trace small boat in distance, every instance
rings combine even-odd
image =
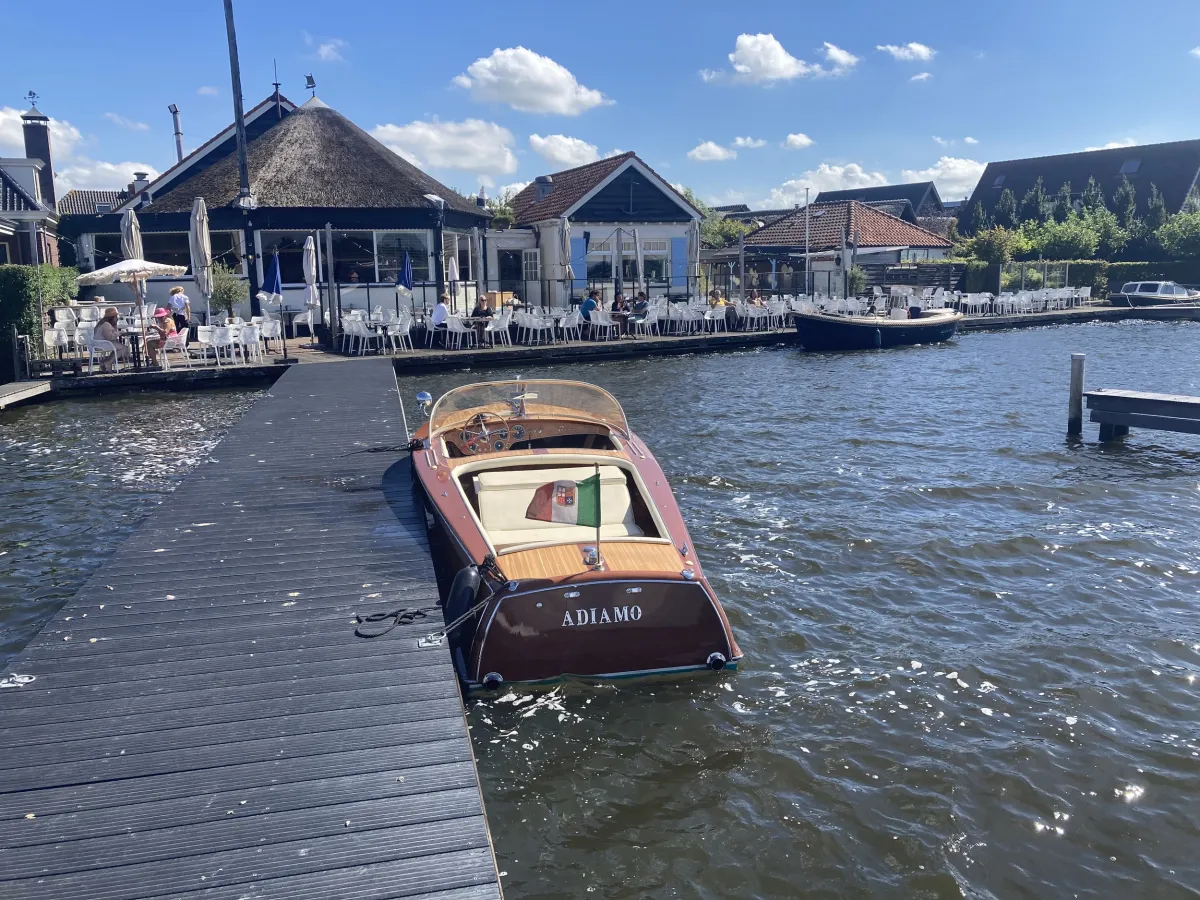
[[[878,349],[907,345],[937,343],[952,339],[964,315],[953,309],[923,310],[917,318],[909,318],[909,310],[893,308],[888,317],[880,315],[842,315],[818,311],[796,312],[793,316],[800,343],[806,349],[816,351]]]
[[[1193,304],[1200,303],[1200,291],[1191,290],[1174,282],[1155,281],[1123,283],[1121,290],[1110,295],[1110,303],[1115,306],[1144,307],[1180,304]]]
[[[630,429],[620,405],[608,392],[587,383],[553,380],[523,380],[472,384],[449,391],[435,403],[424,392],[417,398],[430,416],[416,432],[412,457],[414,481],[423,502],[454,666],[466,689],[497,688],[506,683],[550,682],[566,676],[608,679],[734,667],[742,655],[720,603],[706,579],[666,477],[648,448]]]

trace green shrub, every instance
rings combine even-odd
[[[1169,257],[1179,260],[1195,259],[1200,256],[1200,212],[1184,212],[1170,217],[1159,230],[1157,235],[1163,249]]]
[[[851,297],[863,295],[866,290],[868,278],[866,271],[861,267],[857,265],[853,265],[849,270],[847,274],[847,281],[848,293]]]
[[[232,316],[237,305],[248,297],[248,289],[246,280],[236,274],[236,270],[228,266],[218,263],[213,266],[212,273],[213,289],[210,305],[213,310],[223,312],[227,318]]]
[[[59,268],[47,266],[0,265],[0,334],[8,335],[13,325],[17,327],[17,333],[30,336],[30,345],[36,354],[41,352],[43,323],[38,321],[38,274],[40,270],[42,303],[44,309],[78,296],[78,288],[74,281],[79,272],[73,268]]]

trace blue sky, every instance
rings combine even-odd
[[[689,185],[706,201],[785,205],[803,200],[805,186],[819,189],[933,178],[947,200],[968,194],[986,161],[1075,151],[1115,143],[1142,143],[1200,137],[1200,10],[1194,0],[969,3],[933,2],[832,4],[795,2],[598,4],[593,3],[391,4],[353,0],[235,0],[245,99],[250,106],[271,92],[273,58],[286,96],[302,101],[304,74],[314,73],[320,98],[454,188],[490,192],[619,150],[634,150],[671,183]],[[175,160],[168,103],[179,104],[189,151],[231,121],[231,96],[221,2],[65,2],[5,3],[3,17],[7,35],[43,35],[49,40],[7,40],[0,64],[0,155],[21,155],[18,118],[26,90],[37,91],[41,110],[54,119],[55,163],[63,187],[121,187],[136,167],[160,172]]]

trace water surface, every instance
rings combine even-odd
[[[783,350],[561,367],[524,374],[590,379],[614,392],[672,480],[706,572],[723,601],[747,657],[739,674],[670,683],[513,692],[471,705],[469,716],[508,898],[606,897],[1195,897],[1200,889],[1200,729],[1197,716],[1200,664],[1200,535],[1200,445],[1195,437],[1136,431],[1123,446],[1100,447],[1091,424],[1081,445],[1064,441],[1070,352],[1088,353],[1088,384],[1200,394],[1197,326],[1127,323],[963,336],[945,346],[859,354],[812,354]],[[400,379],[406,398],[422,387],[434,393],[493,373]]]

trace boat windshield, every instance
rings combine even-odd
[[[553,380],[529,380],[482,383],[464,386],[447,392],[435,403],[430,416],[430,433],[434,434],[448,429],[459,428],[479,412],[488,412],[507,418],[563,418],[582,419],[610,426],[627,436],[628,424],[620,404],[607,391],[587,383]]]

